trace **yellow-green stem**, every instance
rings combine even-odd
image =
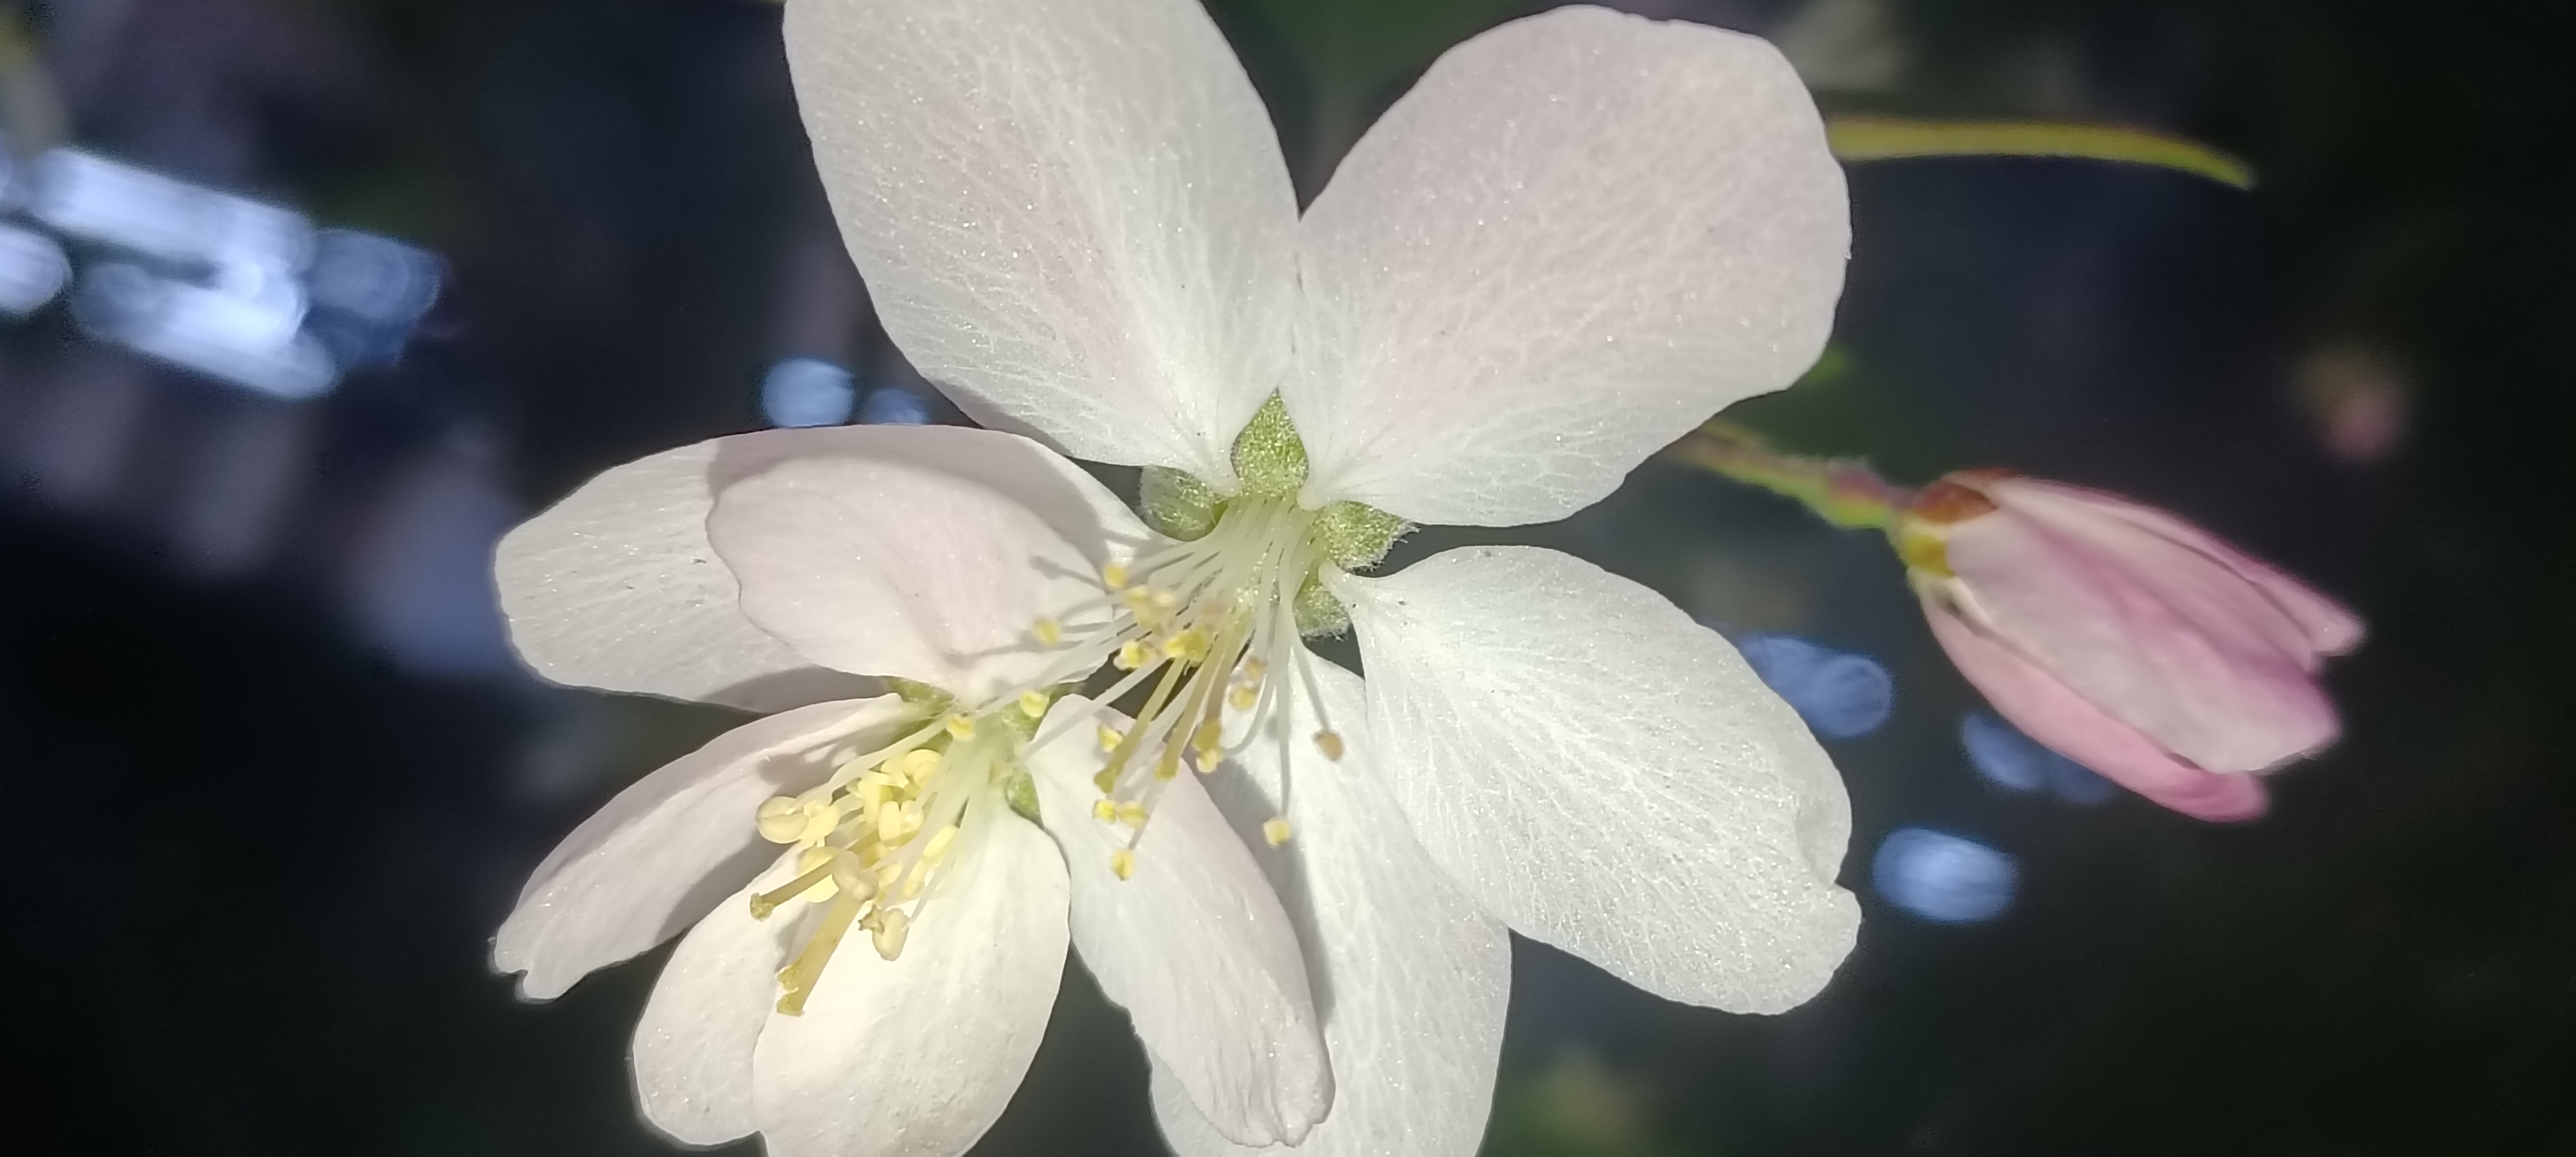
[[[2150,165],[2196,175],[2240,189],[2252,188],[2255,175],[2242,160],[2185,138],[2127,127],[2039,121],[1977,120],[1950,121],[1847,115],[1828,118],[1828,141],[1836,156],[1847,162],[1930,157],[1997,156],[2061,157]]]
[[[1725,477],[1759,487],[1799,501],[1832,524],[1846,528],[1889,530],[1912,492],[1885,482],[1860,461],[1792,455],[1773,449],[1759,434],[1728,421],[1712,420],[1677,443],[1671,451],[1678,458]]]

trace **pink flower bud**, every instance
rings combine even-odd
[[[2265,811],[2267,795],[2256,775],[2320,750],[2339,735],[2338,715],[2316,679],[2323,658],[2355,647],[2363,626],[2352,613],[2292,578],[2174,516],[2096,491],[1989,470],[1949,475],[1924,491],[1906,510],[1892,533],[1935,635],[1959,669],[2001,713],[2032,738],[2168,808],[2206,820],[2249,819]]]

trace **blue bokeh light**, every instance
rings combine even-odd
[[[431,253],[381,236],[352,230],[324,229],[315,233],[313,258],[304,276],[311,303],[305,326],[327,345],[342,366],[350,368],[394,365],[439,294],[446,275],[443,263]]]
[[[1997,786],[2018,793],[2046,791],[2071,804],[2088,807],[2106,802],[2116,794],[2115,786],[2081,764],[2038,743],[1995,714],[1981,711],[1964,715],[1960,727],[1961,744],[1978,776]]]
[[[832,362],[813,358],[788,358],[773,364],[764,376],[760,391],[761,408],[765,417],[773,426],[791,428],[830,426],[849,421],[858,399],[854,378],[848,370]]]
[[[70,280],[71,272],[67,257],[59,246],[39,233],[0,224],[0,314],[26,316],[54,299]]]
[[[1737,637],[1736,646],[1756,674],[1798,712],[1813,730],[1825,738],[1848,739],[1870,734],[1885,723],[1893,711],[1893,678],[1884,666],[1867,656],[1833,650],[1791,635],[1755,632]]]
[[[2013,856],[1971,839],[1923,828],[1909,827],[1893,831],[1881,842],[1872,864],[1872,882],[1881,897],[1901,910],[1934,923],[1963,924],[1992,920],[2009,908],[2017,893],[2018,867]]]
[[[860,409],[859,422],[866,424],[920,425],[930,424],[931,416],[928,401],[914,392],[894,387],[884,387],[871,392]]]
[[[2062,756],[2057,756],[2047,764],[2050,791],[2065,802],[2079,806],[2093,806],[2108,802],[2119,792],[2116,785],[2080,763]]]

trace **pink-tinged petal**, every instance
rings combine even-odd
[[[2136,729],[2117,721],[1999,641],[1987,637],[1929,597],[1922,602],[1933,632],[1961,673],[1983,693],[1996,710],[2034,740],[2171,810],[2205,820],[2232,821],[2256,818],[2267,810],[2267,792],[2256,775],[2244,772],[2221,774],[2200,769],[2168,752]]]
[[[1300,266],[1305,292],[1304,362],[1281,393],[1311,455],[1308,499],[1355,499],[1424,523],[1510,525],[1560,519],[1610,493],[1640,461],[1737,399],[1785,387],[1813,362],[1829,331],[1849,245],[1847,194],[1812,98],[1786,62],[1759,38],[1570,6],[1501,26],[1449,50],[1349,153],[1301,224]]]
[[[785,49],[819,172],[878,315],[910,361],[983,425],[1041,435],[1077,458],[1177,468],[1227,481],[1230,443],[1283,375],[1294,295],[1295,200],[1268,116],[1233,53],[1197,0],[794,0],[785,12]]]
[[[888,962],[873,950],[866,931],[853,931],[832,957],[800,1016],[772,1015],[754,1050],[755,1115],[767,1157],[955,1157],[966,1152],[998,1118],[1027,1072],[1056,999],[1068,942],[1065,864],[1046,834],[1009,811],[996,793],[977,802],[941,876],[926,896],[897,959]]]
[[[717,899],[739,887],[776,853],[753,824],[759,803],[773,795],[792,794],[821,781],[838,762],[896,738],[901,728],[917,722],[914,709],[892,695],[875,699],[816,704],[753,721],[639,780],[578,827],[537,868],[494,940],[493,967],[501,973],[526,972],[519,989],[524,999],[545,1000],[561,994],[585,973],[645,951],[695,922]]]
[[[505,536],[495,555],[495,575],[512,645],[531,668],[556,683],[703,701],[763,712],[873,693],[868,681],[815,665],[742,617],[736,582],[707,541],[705,523],[716,491],[729,481],[787,458],[836,450],[871,433],[849,428],[770,431],[720,438],[650,456],[605,472]]]
[[[2364,624],[2352,611],[2293,577],[2175,515],[2106,492],[2022,476],[2006,476],[1981,484],[1983,492],[2003,506],[2058,525],[2076,525],[2106,514],[2205,555],[2263,591],[2300,630],[2316,656],[2345,654],[2359,644],[2364,634]]]
[[[793,955],[798,920],[758,920],[748,910],[751,895],[781,886],[796,875],[797,851],[789,850],[741,890],[720,902],[684,936],[657,980],[634,1032],[631,1062],[639,1105],[646,1120],[669,1137],[689,1145],[717,1146],[751,1134],[757,1128],[754,1110],[754,1051],[779,989],[775,975]]]
[[[1333,1104],[1334,1080],[1296,931],[1266,876],[1193,774],[1167,781],[1142,833],[1091,814],[1101,794],[1092,779],[1105,762],[1093,739],[1100,725],[1126,730],[1129,718],[1075,695],[1058,701],[1042,730],[1070,732],[1029,754],[1029,766],[1050,831],[1063,851],[1071,886],[1073,942],[1106,996],[1125,1009],[1156,1065],[1176,1074],[1195,1110],[1228,1138],[1245,1144],[1298,1143]],[[1110,867],[1112,852],[1126,847],[1134,834],[1132,874],[1121,880]]]
[[[2002,507],[1948,526],[1945,550],[1961,612],[2102,710],[2194,765],[2222,773],[2264,770],[2320,749],[2339,732],[2334,706],[2314,680],[2315,656],[2305,628],[2259,587],[2203,552],[2119,518],[2093,515],[2068,518],[2055,506],[2038,515]]]
[[[1300,697],[1285,729],[1290,768],[1282,771],[1279,746],[1266,732],[1207,778],[1209,793],[1277,886],[1299,930],[1325,1023],[1336,1089],[1330,1113],[1296,1146],[1257,1149],[1236,1145],[1210,1126],[1191,1103],[1171,1065],[1158,1061],[1153,1076],[1154,1104],[1165,1140],[1183,1157],[1471,1157],[1479,1148],[1491,1107],[1510,985],[1508,932],[1456,889],[1419,846],[1373,765],[1360,678],[1310,655],[1325,710]],[[1347,740],[1343,759],[1328,763],[1315,759],[1307,737],[1328,724]],[[1284,814],[1294,832],[1288,843],[1272,848],[1262,831],[1265,821]]]
[[[740,582],[743,614],[812,661],[841,671],[915,679],[972,701],[1066,664],[1065,656],[1036,645],[1030,630],[1040,615],[1098,594],[1100,569],[1151,536],[1110,492],[1063,457],[1016,435],[953,427],[883,427],[877,441],[847,453],[794,459],[726,487],[708,523],[711,541]]]

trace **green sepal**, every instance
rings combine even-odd
[[[1279,396],[1273,393],[1238,436],[1232,448],[1232,463],[1238,479],[1237,496],[1293,500],[1307,478],[1308,456]]]
[[[1149,465],[1142,470],[1139,503],[1144,520],[1155,530],[1175,540],[1192,541],[1203,537],[1215,527],[1222,510],[1223,498],[1209,485],[1183,470]]]
[[[1413,528],[1405,519],[1357,502],[1337,501],[1322,508],[1308,532],[1308,539],[1334,565],[1345,571],[1363,571],[1380,562],[1394,543]]]
[[[887,677],[885,681],[889,689],[906,703],[922,708],[925,715],[936,715],[948,711],[954,704],[954,696],[945,690],[917,681],[896,677]]]
[[[1003,789],[1006,800],[1013,810],[1031,822],[1044,826],[1033,778],[1026,770],[1015,770],[1004,782]]]
[[[1350,629],[1350,617],[1344,605],[1324,587],[1319,576],[1310,575],[1297,592],[1292,609],[1300,635],[1309,638],[1341,635]]]

